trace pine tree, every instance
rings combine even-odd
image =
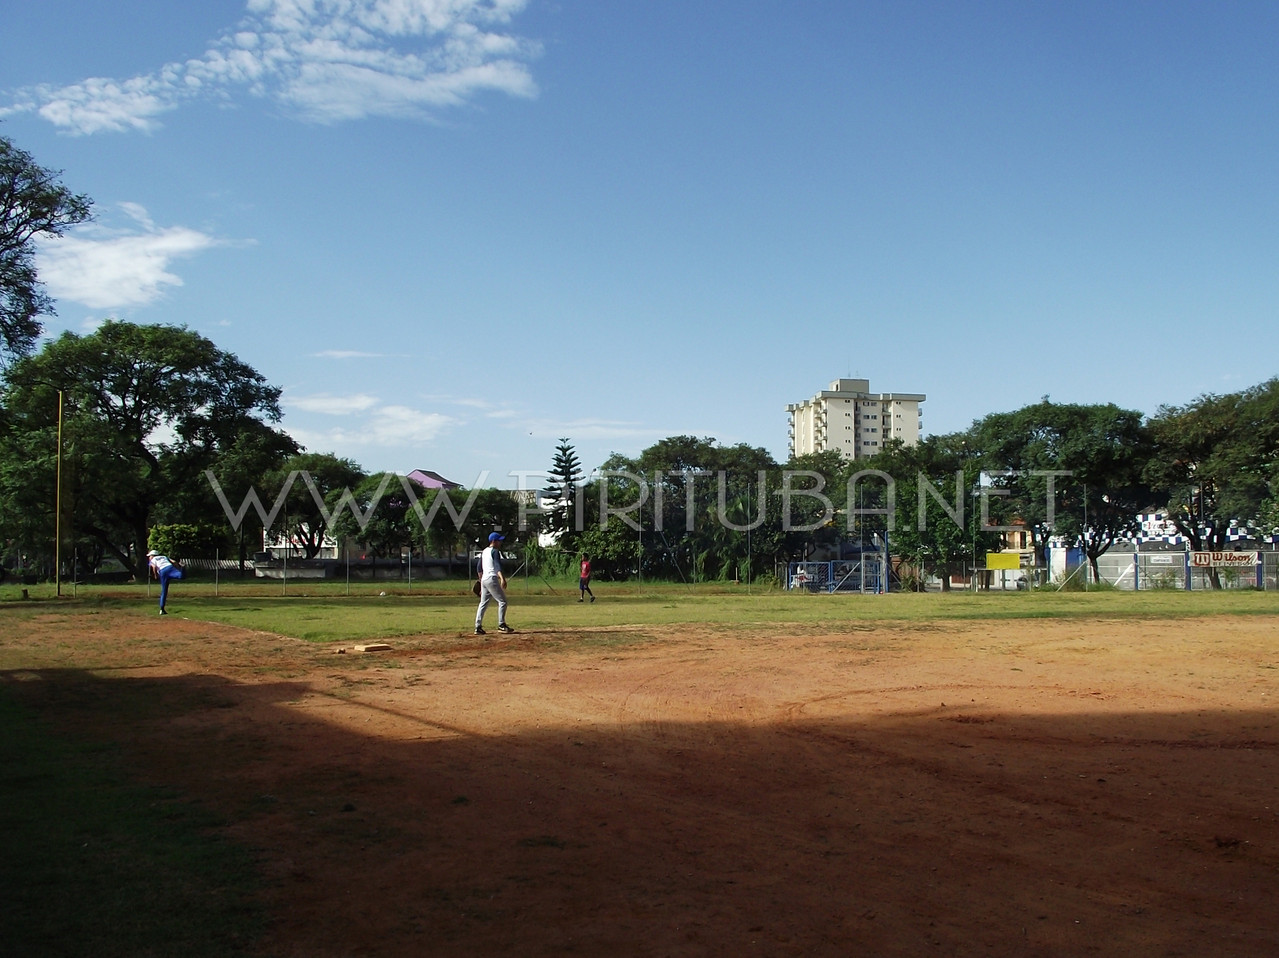
[[[573,501],[575,492],[582,477],[581,463],[569,439],[560,438],[549,474],[548,499],[551,499],[552,512],[547,517],[547,524],[550,531],[564,533],[570,529],[573,523]]]

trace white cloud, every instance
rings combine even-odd
[[[367,411],[378,405],[379,401],[376,397],[365,394],[356,394],[344,396],[336,396],[325,394],[296,397],[287,396],[285,402],[288,407],[302,411],[337,416]]]
[[[182,279],[169,270],[173,261],[221,244],[220,240],[188,227],[158,227],[141,207],[135,204],[121,204],[122,209],[135,223],[131,229],[114,229],[95,222],[83,225],[63,236],[40,241],[37,248],[39,274],[54,299],[74,301],[94,309],[112,309],[144,306],[158,299],[166,286],[182,286]]]
[[[518,427],[527,431],[536,438],[556,438],[570,436],[576,441],[629,440],[655,441],[670,435],[691,434],[686,430],[666,431],[637,422],[594,419],[581,419],[570,421],[556,421],[544,419],[537,419],[515,423]]]
[[[444,414],[432,413],[397,405],[388,405],[368,409],[352,425],[322,428],[297,427],[291,424],[285,426],[290,435],[308,449],[345,449],[353,447],[381,447],[388,448],[417,446],[433,441],[455,424],[454,420]]]
[[[150,131],[158,125],[155,118],[177,106],[175,100],[170,94],[168,86],[161,77],[151,76],[121,82],[100,78],[91,78],[69,86],[57,88],[42,85],[30,91],[30,106],[43,118],[57,126],[79,133],[114,132],[132,130]]]
[[[447,416],[437,413],[426,413],[404,406],[393,405],[380,408],[367,426],[369,431],[368,442],[379,445],[390,445],[429,442],[438,437],[453,421]]]
[[[706,432],[685,428],[664,430],[641,422],[584,418],[569,420],[557,420],[534,414],[528,409],[512,402],[495,402],[486,398],[443,395],[436,395],[423,398],[473,411],[474,416],[494,422],[502,428],[522,432],[540,439],[569,436],[582,441],[656,441],[667,436],[687,434],[702,435]]]
[[[539,44],[501,32],[527,4],[527,0],[249,0],[245,20],[213,42],[203,57],[166,65],[153,73],[126,80],[91,78],[63,87],[41,85],[22,90],[13,105],[0,111],[1,115],[33,111],[65,131],[76,134],[155,129],[160,115],[193,98],[218,99],[241,87],[253,95],[274,99],[314,122],[333,122],[370,116],[427,117],[442,108],[460,105],[485,91],[530,98],[538,92],[526,62],[540,54]]]
[[[304,424],[299,429],[291,424],[287,427],[290,434],[309,449],[367,446],[388,447],[426,443],[434,440],[458,421],[444,414],[424,411],[397,404],[385,404],[378,397],[365,393],[343,395],[321,394],[294,396],[287,389],[283,401],[286,411],[333,417],[342,417],[351,423],[313,429]]]
[[[422,397],[430,400],[480,410],[489,410],[495,408],[495,404],[491,400],[471,397],[459,397],[448,395],[433,395]]]

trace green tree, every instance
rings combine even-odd
[[[32,561],[52,556],[54,538],[57,456],[56,396],[53,415],[37,425],[6,407],[0,407],[0,539],[9,550]]]
[[[336,538],[361,543],[372,557],[398,556],[403,547],[412,543],[415,532],[413,506],[405,487],[412,488],[408,477],[389,472],[368,475],[352,489],[344,488],[331,490],[326,507],[331,517],[329,529]]]
[[[30,154],[16,147],[8,138],[0,137],[0,358],[28,354],[41,331],[40,315],[53,313],[53,304],[38,279],[35,263],[35,244],[38,239],[62,235],[70,227],[88,220],[91,215],[91,202],[86,196],[73,193],[59,182],[60,172],[40,167]]]
[[[519,529],[519,503],[511,491],[492,488],[474,490],[475,494],[471,507],[460,530],[465,540],[477,551],[487,544],[487,536],[494,531],[501,532],[506,538],[502,549],[509,551],[516,549],[524,535]],[[462,490],[451,490],[455,495]]]
[[[551,468],[548,474],[548,486],[545,498],[550,500],[544,522],[547,532],[558,533],[561,548],[572,549],[575,536],[574,521],[574,501],[582,476],[581,463],[569,439],[561,438],[556,448]]]
[[[291,485],[284,506],[284,514],[280,519],[291,542],[302,547],[305,558],[310,559],[319,554],[325,538],[330,532],[328,502],[337,501],[345,490],[354,490],[367,476],[357,462],[328,453],[300,453],[291,457],[266,477],[267,489],[282,489],[287,482]]]
[[[1009,413],[992,414],[975,423],[963,441],[977,457],[996,488],[1007,493],[1003,512],[1024,521],[1030,532],[1038,566],[1045,564],[1044,548],[1052,535],[1084,548],[1095,581],[1098,577],[1097,560],[1117,539],[1136,531],[1139,513],[1153,504],[1153,493],[1143,476],[1153,453],[1152,435],[1141,413],[1108,404],[1058,404],[1045,400]]]
[[[496,489],[457,489],[425,490],[418,500],[414,521],[413,540],[423,554],[446,554],[450,560],[460,552],[474,553],[487,544],[487,536],[494,531],[500,531],[507,537],[503,548],[512,549],[522,536],[519,527],[519,502],[509,491]]]
[[[407,477],[392,473],[381,473],[368,476],[350,492],[332,493],[327,506],[332,518],[331,530],[336,536],[364,544],[368,552],[377,557],[397,556],[405,545],[425,552],[440,541],[472,546],[477,552],[492,531],[501,531],[507,536],[506,549],[513,548],[518,540],[519,504],[510,491],[494,489],[462,490],[439,490],[435,496],[421,493]],[[439,494],[447,495],[452,505],[452,512],[442,503],[433,510]]]
[[[176,484],[174,497],[160,504],[156,516],[161,522],[167,517],[194,519],[208,515],[202,521],[223,529],[223,541],[218,548],[237,555],[241,574],[245,574],[249,552],[257,552],[263,546],[265,514],[268,518],[279,487],[278,472],[288,457],[298,455],[299,448],[291,437],[279,430],[259,426],[243,429],[227,444],[220,445],[215,461],[200,477]],[[257,497],[264,509],[245,508],[251,497]]]
[[[182,559],[200,557],[207,555],[217,548],[222,534],[220,530],[193,524],[178,523],[178,524],[156,524],[151,527],[148,543],[149,547],[171,558]]]
[[[850,525],[847,510],[847,483],[853,472],[853,463],[833,449],[793,458],[786,463],[786,472],[790,474],[789,485],[793,493],[789,498],[790,506],[788,515],[783,518],[782,548],[786,558],[803,558],[819,547],[834,547],[846,538],[856,524]]]
[[[1268,525],[1267,505],[1279,494],[1279,377],[1242,391],[1224,395],[1205,395],[1184,406],[1161,406],[1150,422],[1154,451],[1143,476],[1157,491],[1171,521],[1196,550],[1222,550],[1233,525],[1245,529]],[[1214,571],[1209,574],[1214,587],[1221,587]]]
[[[629,569],[654,578],[722,578],[755,573],[783,549],[782,518],[776,497],[780,484],[779,467],[766,450],[742,444],[724,447],[711,438],[679,436],[662,440],[632,458],[614,455],[603,465],[600,478],[586,487],[584,509],[587,530],[594,530],[579,543],[606,574],[619,574],[621,563],[629,560]],[[601,514],[601,502],[607,504],[608,514]]]
[[[417,528],[413,532],[414,543],[423,556],[438,556],[447,558],[451,574],[455,556],[466,551],[467,541],[462,532],[462,517],[469,514],[467,510],[468,493],[464,490],[450,490],[442,488],[423,489],[418,500]]]
[[[1257,526],[1258,532],[1267,536],[1272,536],[1279,533],[1279,496],[1271,496],[1263,502],[1258,519]]]
[[[865,463],[865,467],[890,475],[893,485],[893,529],[885,529],[893,554],[903,557],[920,578],[930,575],[939,576],[943,591],[949,591],[951,575],[977,567],[977,556],[1000,547],[1000,533],[988,527],[997,523],[984,521],[980,486],[980,469],[959,436],[930,436],[910,448],[895,440],[886,449]]]
[[[11,470],[0,474],[7,487],[0,499],[22,496],[50,504],[46,511],[51,519],[55,490],[59,391],[63,400],[63,503],[76,529],[102,543],[105,550],[144,576],[148,529],[159,509],[191,484],[203,482],[202,473],[239,437],[266,429],[280,418],[279,389],[268,385],[258,372],[187,328],[110,322],[85,337],[67,332],[38,352],[15,361],[7,372],[2,404],[5,412],[3,442],[9,451],[39,445],[41,452],[24,480],[30,488],[14,492],[11,484],[24,481]]]

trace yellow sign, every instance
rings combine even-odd
[[[1016,570],[1020,568],[1020,553],[987,552],[986,557],[986,570]]]

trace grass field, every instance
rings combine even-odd
[[[1271,614],[1279,610],[1279,594],[1245,590],[1201,591],[983,592],[871,595],[833,595],[753,589],[733,584],[596,584],[599,602],[577,604],[575,582],[551,583],[538,579],[513,581],[508,590],[511,623],[525,631],[607,626],[705,625],[709,627],[759,627],[785,624],[819,626],[842,622],[906,622],[1083,617],[1176,618],[1216,615]],[[171,587],[169,613],[317,642],[338,642],[432,633],[470,632],[475,603],[466,582],[426,583],[411,589],[383,584],[347,586],[342,583],[293,584],[289,593],[278,583],[180,582]],[[155,590],[140,586],[80,587],[57,598],[51,585],[28,587],[26,601],[17,587],[0,587],[0,610],[78,613],[101,609],[136,609],[141,616],[155,612]]]

